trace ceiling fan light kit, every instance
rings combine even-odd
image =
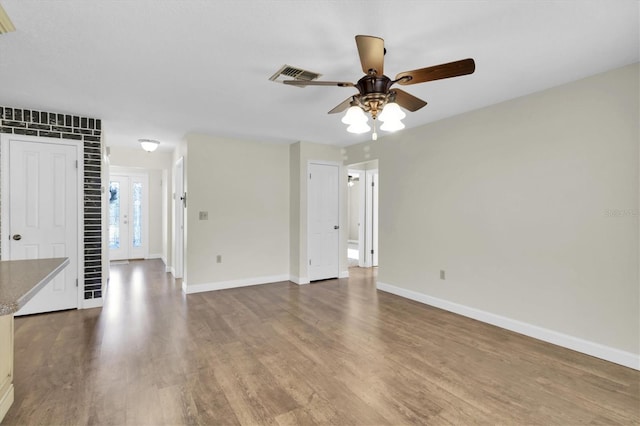
[[[378,37],[363,35],[357,35],[355,39],[364,75],[356,84],[348,82],[324,81],[284,80],[284,84],[300,87],[313,86],[324,86],[355,87],[359,94],[353,95],[329,111],[329,115],[347,110],[341,121],[348,125],[347,132],[359,134],[368,132],[371,128],[367,123],[368,119],[366,113],[370,114],[373,121],[373,128],[372,139],[377,140],[376,120],[383,122],[379,129],[390,132],[400,130],[405,127],[401,120],[405,118],[406,114],[400,107],[413,112],[427,105],[426,102],[402,90],[390,88],[395,84],[408,85],[471,74],[475,71],[475,62],[471,58],[429,67],[399,73],[393,81],[384,74],[384,56],[386,52],[383,39]]]

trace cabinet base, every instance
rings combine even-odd
[[[14,399],[14,389],[13,384],[10,384],[3,396],[0,396],[0,423],[4,418],[4,417],[13,403]]]

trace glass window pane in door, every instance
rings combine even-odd
[[[142,184],[136,181],[133,185],[133,192],[132,196],[133,206],[133,247],[142,247]]]
[[[120,183],[112,181],[109,187],[110,196],[109,197],[109,249],[118,249],[120,246]]]

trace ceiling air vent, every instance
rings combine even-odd
[[[285,80],[303,80],[310,81],[315,80],[322,75],[320,74],[287,65],[285,65],[273,75],[269,79],[276,82],[281,82]]]

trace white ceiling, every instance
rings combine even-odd
[[[355,92],[355,88],[325,87],[295,88],[267,80],[284,63],[321,73],[321,80],[357,81],[362,75],[354,38],[356,34],[374,35],[386,39],[385,73],[392,78],[399,72],[471,57],[477,62],[474,75],[403,87],[406,91],[429,102],[427,107],[410,114],[404,121],[410,128],[639,61],[639,4],[637,0],[559,1],[529,0],[447,1],[227,0],[148,0],[126,1],[102,0],[0,0],[18,31],[0,36],[0,104],[91,116],[102,118],[108,145],[135,145],[138,138],[158,138],[166,150],[190,131],[288,144],[299,140],[348,146],[371,136],[347,134],[339,116],[326,112]]]

